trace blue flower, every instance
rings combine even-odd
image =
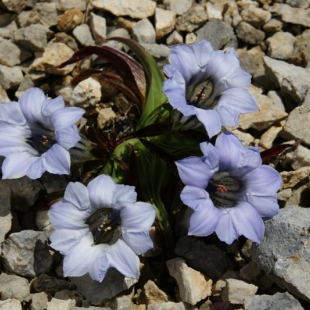
[[[181,201],[194,210],[190,220],[189,235],[202,236],[207,236],[215,231],[220,240],[230,244],[241,235],[245,236],[255,242],[260,242],[264,234],[264,226],[262,217],[272,217],[278,213],[277,192],[280,188],[282,183],[280,174],[274,169],[266,165],[262,165],[260,154],[257,148],[244,147],[236,137],[228,132],[224,132],[218,136],[215,146],[210,143],[200,143],[203,157],[189,157],[176,162],[180,178],[186,186],[181,193]]]
[[[26,175],[32,179],[39,178],[46,171],[56,174],[70,174],[70,155],[68,150],[76,145],[80,139],[77,126],[75,124],[85,112],[83,109],[72,107],[67,108],[61,96],[49,101],[40,88],[30,88],[22,94],[18,102],[9,102],[0,105],[0,155],[6,157],[2,165],[2,173],[3,179],[9,179],[18,178]]]
[[[251,83],[251,76],[240,67],[239,61],[234,49],[232,48],[227,51],[213,51],[211,44],[207,41],[203,40],[191,46],[183,44],[176,45],[171,48],[169,58],[169,64],[164,66],[164,71],[168,78],[164,83],[163,91],[167,96],[171,105],[185,116],[185,120],[191,119],[194,114],[204,126],[210,138],[219,133],[222,126],[237,126],[239,123],[238,116],[243,113],[249,113],[257,111],[258,109],[255,99],[247,90]]]
[[[50,236],[51,246],[65,256],[63,264],[64,276],[81,276],[87,273],[95,280],[101,282],[104,278],[109,267],[113,267],[127,277],[139,278],[139,255],[154,247],[149,235],[149,230],[155,219],[155,210],[151,204],[136,201],[137,196],[134,187],[116,184],[110,176],[100,175],[90,182],[87,187],[79,182],[71,183],[67,186],[63,200],[54,204],[49,211],[49,215],[52,226],[57,230]]]

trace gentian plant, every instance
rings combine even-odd
[[[81,276],[87,273],[96,281],[103,281],[109,268],[115,268],[126,277],[139,278],[139,255],[144,254],[154,246],[148,232],[153,224],[162,254],[162,261],[172,257],[175,244],[174,226],[180,218],[179,211],[188,207],[193,210],[188,229],[188,234],[200,237],[215,233],[220,240],[230,244],[241,235],[259,243],[264,235],[264,218],[274,216],[279,211],[277,192],[281,186],[281,175],[273,168],[263,163],[258,148],[245,146],[228,130],[230,126],[237,126],[239,114],[257,111],[257,103],[249,91],[251,76],[242,69],[235,51],[231,49],[224,51],[214,51],[210,43],[204,40],[192,45],[181,44],[171,47],[168,64],[163,67],[166,77],[151,56],[134,41],[122,38],[113,38],[129,46],[134,56],[125,53],[107,46],[88,46],[78,51],[61,66],[77,62],[95,54],[115,68],[91,68],[81,72],[73,80],[74,84],[91,76],[103,81],[114,89],[115,98],[120,94],[126,97],[129,106],[121,111],[117,122],[100,129],[96,119],[98,112],[97,107],[80,108],[66,107],[62,98],[48,99],[39,88],[30,88],[18,100],[0,105],[0,155],[5,156],[2,168],[2,178],[18,178],[26,175],[32,179],[40,178],[45,171],[52,174],[68,174],[68,186],[59,192],[48,194],[42,200],[50,206],[49,215],[53,230],[50,238],[52,247],[63,255],[64,276]],[[78,122],[83,114],[83,122]]]

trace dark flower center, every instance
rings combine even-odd
[[[209,79],[202,82],[197,84],[197,83],[188,86],[187,91],[186,98],[189,104],[193,105],[196,107],[204,109],[213,109],[216,104],[216,102],[213,97],[213,90],[214,86],[212,81],[213,80]]]
[[[110,208],[103,208],[99,209],[88,218],[86,222],[89,226],[89,228],[93,235],[94,243],[97,244],[102,244],[104,243],[110,245],[114,244],[122,235],[121,230],[120,223],[121,225],[120,211]]]
[[[242,183],[238,180],[230,176],[225,172],[221,172],[215,174],[210,180],[206,189],[209,194],[211,199],[216,207],[219,208],[233,207],[237,201],[236,196],[237,192],[241,189]]]

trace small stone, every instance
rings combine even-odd
[[[72,299],[66,300],[64,300],[53,298],[47,304],[47,310],[72,310],[72,307],[74,307],[76,303],[75,300],[70,300]]]
[[[154,15],[155,10],[156,6],[156,2],[149,0],[142,0],[144,1],[137,0],[133,0],[129,1],[125,0],[91,0],[91,4],[96,8],[110,12],[116,16],[129,16],[133,18],[139,19],[143,19]]]
[[[196,308],[192,309],[188,304],[181,302],[177,303],[171,302],[167,302],[165,303],[153,303],[147,306],[147,310],[193,310]]]
[[[212,280],[208,280],[199,272],[187,266],[184,260],[180,258],[174,258],[166,262],[170,275],[176,280],[178,285],[180,297],[182,301],[193,305],[211,295]]]
[[[15,299],[7,299],[5,300],[1,300],[0,303],[0,309],[5,310],[21,310],[23,309],[20,301]]]
[[[160,39],[171,32],[174,28],[176,21],[176,13],[171,11],[165,10],[158,8],[156,8],[155,19],[156,39]]]
[[[226,10],[223,17],[223,20],[228,24],[235,28],[242,20],[242,19],[239,13],[238,7],[235,1],[228,1],[226,4]]]
[[[148,305],[154,303],[162,303],[167,302],[169,301],[169,297],[167,295],[164,291],[160,290],[154,282],[150,280],[148,280],[146,284],[144,286],[144,291],[147,302]]]
[[[283,126],[273,126],[268,129],[264,133],[261,137],[259,144],[261,146],[266,149],[270,149],[273,145],[274,140],[276,139],[279,133],[283,130]]]
[[[18,13],[22,11],[26,6],[26,0],[1,0],[2,4],[10,11],[12,11]]]
[[[181,15],[188,11],[192,6],[193,4],[193,0],[167,0],[167,3],[169,10],[174,12],[179,15]]]
[[[142,44],[144,43],[140,44],[145,48],[145,50],[153,56],[153,57],[158,58],[167,58],[169,54],[170,50],[166,45],[162,44]]]
[[[41,56],[36,58],[32,64],[31,63],[30,69],[47,72],[53,74],[66,75],[71,72],[75,68],[75,64],[68,65],[63,68],[57,68],[60,64],[70,59],[74,52],[74,51],[62,43],[53,43],[48,45]]]
[[[263,25],[263,30],[266,32],[277,32],[281,30],[284,23],[279,20],[272,18],[267,23]]]
[[[34,7],[28,17],[27,24],[28,25],[34,24],[38,24],[39,23],[48,28],[57,25],[58,17],[56,3],[48,3],[42,2],[44,3],[36,3]]]
[[[99,110],[99,111],[97,119],[98,126],[101,130],[102,129],[110,125],[116,117],[116,115],[114,111],[113,111],[111,107],[107,107],[109,108],[104,108]]]
[[[49,235],[44,232],[29,230],[24,230],[20,232],[10,234],[9,236],[1,246],[1,257],[6,270],[10,271],[22,276],[29,277],[33,277],[41,273],[48,272],[51,270],[53,260],[51,255],[49,252],[49,248],[47,244]]]
[[[95,14],[92,12],[91,11],[90,18],[90,26],[92,34],[96,42],[103,42],[106,38],[107,35],[106,20],[105,18]]]
[[[95,79],[91,77],[90,77],[86,79],[77,84],[73,90],[72,95],[70,102],[70,105],[85,108],[90,106],[94,106],[100,102],[102,97],[101,86],[100,82],[99,82]]]
[[[18,66],[10,67],[2,65],[0,65],[0,85],[3,89],[8,90],[17,88],[17,86],[21,83],[23,79],[23,75],[20,67]]]
[[[10,24],[4,27],[0,27],[0,37],[10,39],[12,39],[14,36],[15,30],[16,32],[18,28],[16,22],[14,21],[13,20]]]
[[[237,138],[241,141],[243,145],[250,146],[252,145],[254,141],[254,137],[249,133],[241,131],[242,130],[235,129],[231,131],[233,132],[232,133],[237,136]]]
[[[95,43],[92,36],[89,26],[86,24],[82,24],[74,28],[73,33],[74,36],[78,42],[85,46],[94,45]]]
[[[299,66],[310,68],[310,44],[308,44],[308,43],[310,39],[310,29],[305,29],[302,34],[297,36],[295,41],[293,54],[290,59],[293,63]]]
[[[283,111],[285,111],[285,107],[282,100],[280,96],[280,93],[276,91],[269,91],[267,95],[267,97],[268,97],[272,100],[273,104],[279,108]]]
[[[57,1],[58,5],[58,10],[61,11],[65,11],[71,9],[77,9],[83,12],[86,10],[86,4],[87,4],[85,0],[59,0]]]
[[[146,18],[141,20],[134,25],[132,29],[133,33],[133,37],[140,43],[146,43],[151,44],[155,43],[156,39],[156,33],[154,28],[150,21]]]
[[[223,291],[222,296],[222,300],[225,301],[230,301],[230,303],[235,304],[243,304],[244,300],[247,298],[255,295],[258,289],[258,287],[252,284],[249,284],[243,281],[235,279],[227,279],[226,282],[226,286]]]
[[[19,276],[11,274],[7,274],[3,271],[0,276],[0,283],[1,299],[3,300],[11,298],[16,299],[20,301],[29,301],[30,299],[30,289],[29,285],[28,280]]]
[[[206,4],[207,10],[207,14],[209,19],[215,18],[221,20],[222,20],[222,14],[215,5],[210,2],[207,2]]]
[[[247,310],[254,310],[271,309],[294,310],[302,310],[304,309],[301,305],[297,299],[287,292],[283,293],[277,293],[271,296],[269,295],[259,295],[251,297],[246,298],[244,302],[244,309]]]
[[[44,292],[40,292],[42,293],[36,293],[32,294],[31,310],[39,310],[46,309],[47,307],[48,299],[48,295]]]
[[[168,37],[166,41],[167,45],[169,46],[177,44],[183,43],[183,37],[178,33],[180,32],[174,31],[168,36]]]
[[[215,49],[216,50],[221,49],[225,47],[231,47],[230,42],[232,42],[234,35],[234,33],[233,28],[224,22],[218,19],[211,19],[211,20],[207,22],[204,26],[197,31],[197,41],[200,41],[204,39],[208,40],[211,44],[214,50]]]
[[[16,65],[20,64],[20,60],[21,52],[20,50],[15,44],[8,40],[4,39],[0,39],[0,64],[12,67]]]
[[[57,26],[58,30],[61,31],[67,32],[73,29],[77,26],[81,24],[83,20],[84,14],[83,16],[83,12],[77,9],[72,9],[65,11],[63,15],[59,16]]]
[[[289,163],[294,170],[297,170],[303,167],[305,167],[310,166],[310,150],[300,144],[294,149],[296,150],[289,152],[288,152],[284,155],[284,159],[285,163]]]
[[[29,26],[18,29],[14,34],[14,42],[19,44],[23,46],[29,50],[29,51],[36,52],[42,52],[45,48],[47,44],[47,36],[49,33],[49,29],[44,26],[38,24],[34,24]]]
[[[185,42],[186,44],[191,45],[195,43],[196,41],[197,43],[197,36],[193,33],[189,33],[186,35]]]
[[[260,42],[264,40],[265,36],[264,32],[255,28],[251,25],[250,24],[245,22],[242,22],[237,26],[236,31],[237,35],[239,39],[247,43],[255,45],[260,43]]]
[[[216,300],[221,300],[221,296],[223,291],[226,286],[226,281],[220,279],[216,281],[212,288],[212,299],[214,298]]]
[[[269,56],[276,59],[284,60],[289,59],[293,52],[294,48],[294,44],[296,41],[296,39],[291,33],[287,32],[277,32],[271,37],[266,40],[266,41],[269,46],[268,56]]]
[[[291,188],[295,186],[301,182],[305,181],[309,182],[310,168],[310,167],[303,167],[294,171],[284,171],[280,173],[283,181],[282,185],[282,189],[289,188]]]
[[[0,86],[0,103],[5,103],[11,101],[8,96],[6,91]]]
[[[256,7],[252,5],[251,5],[241,11],[241,16],[243,20],[244,21],[254,26],[254,27],[258,27],[268,22],[271,18],[271,13],[268,11]]]

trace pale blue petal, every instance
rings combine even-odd
[[[108,249],[107,256],[110,263],[110,266],[116,269],[125,276],[128,277],[137,279],[139,276],[139,258],[129,246],[121,238],[115,244],[111,245]]]
[[[54,144],[48,151],[41,155],[42,161],[43,164],[46,170],[47,171],[53,174],[70,174],[70,156],[69,152],[59,145],[58,144]]]
[[[115,193],[117,188],[117,184],[115,182],[110,176],[106,175],[99,175],[93,180],[89,183],[87,187],[88,189],[92,208],[98,209],[103,208],[112,208],[115,206],[113,205],[114,201]]]
[[[213,110],[206,110],[198,108],[195,108],[196,112],[196,115],[199,120],[204,126],[206,130],[209,137],[210,139],[221,131],[221,127],[222,125],[220,116],[217,111]]]
[[[121,226],[122,230],[127,231],[125,230],[136,232],[149,230],[155,219],[155,210],[153,206],[147,203],[143,202],[137,202],[127,206],[122,209],[120,213],[121,221]]]
[[[218,225],[216,229],[216,233],[220,240],[230,244],[240,236],[242,235],[251,240],[258,243],[262,240],[264,233],[264,224],[261,218],[255,209],[251,205],[246,202],[240,202],[235,206],[230,208],[226,208],[220,209],[221,215]]]
[[[76,125],[72,125],[74,126],[69,126],[61,130],[59,130],[55,131],[57,143],[65,149],[68,150],[76,145],[81,139],[78,129]]]
[[[45,117],[49,117],[56,111],[65,107],[65,103],[62,97],[61,96],[55,97],[57,98],[46,100],[48,99],[46,99],[42,108],[42,113]]]
[[[205,203],[205,201],[211,201],[209,195],[204,188],[200,188],[192,186],[185,186],[182,191],[180,195],[180,197],[183,203],[191,208],[195,211],[199,206],[201,203]]]
[[[62,229],[77,230],[85,228],[88,228],[88,226],[85,222],[91,214],[92,214],[90,210],[86,210],[82,211],[72,204],[63,200],[61,200],[52,205],[48,213],[50,218],[51,224],[55,229]]]
[[[25,141],[22,136],[16,137],[14,137],[3,134],[0,131],[0,155],[3,156],[7,156],[14,153],[19,153],[26,152],[34,156],[38,156],[38,152],[27,143]]]
[[[219,167],[219,155],[217,150],[211,143],[203,142],[204,143],[200,143],[200,148],[202,152],[205,155],[201,158],[208,167],[209,172],[210,170],[210,177],[218,171]]]
[[[245,113],[252,113],[258,111],[258,107],[255,99],[251,93],[246,90],[242,88],[231,88],[224,91],[221,95],[215,108],[215,110],[220,114],[221,121],[224,126],[235,126],[239,125],[239,121],[238,116]]]
[[[87,273],[91,268],[100,252],[101,248],[97,246],[92,246],[93,242],[93,238],[91,232],[81,238],[80,242],[75,245],[71,249],[64,258],[63,265],[64,277],[71,276],[76,277],[81,276]]]
[[[31,179],[36,179],[41,177],[42,175],[46,170],[43,164],[42,159],[41,157],[37,157],[37,160],[32,164],[31,165],[27,171],[26,175]]]
[[[136,202],[137,198],[137,194],[134,186],[130,186],[121,184],[117,184],[114,198],[114,204],[113,202],[114,208],[121,210],[119,209],[121,209],[128,205],[130,205]]]
[[[178,170],[179,175],[182,181],[186,185],[195,186],[201,188],[206,188],[207,185],[210,179],[213,175],[216,168],[211,165],[205,157],[201,157],[191,156],[175,162]]]
[[[24,152],[22,153],[17,153],[9,155],[6,157],[2,165],[2,178],[5,179],[13,179],[22,177],[26,175],[29,168],[29,167],[39,159],[38,157],[30,155],[29,153]]]
[[[18,102],[12,101],[14,102],[10,102],[6,103],[0,105],[0,121],[6,122],[12,124],[20,126],[24,125],[25,127],[26,123],[26,120],[21,110]]]
[[[86,227],[85,229],[77,230],[70,230],[62,229],[54,231],[49,238],[51,242],[50,246],[54,249],[58,251],[62,254],[65,255],[70,251],[72,247],[79,243],[82,237],[88,233],[89,231]]]
[[[220,218],[220,212],[213,204],[210,198],[206,198],[205,200],[201,200],[196,206],[194,213],[191,215],[189,229],[188,234],[196,236],[208,236],[214,232]]]
[[[214,54],[214,52],[212,46],[209,41],[203,40],[202,41],[195,43],[192,47],[192,48],[194,52],[196,61],[197,61],[197,65],[199,66],[201,71],[205,71],[207,66],[211,60]]]
[[[44,123],[45,118],[43,117],[42,112],[43,105],[46,99],[46,97],[44,93],[41,89],[34,87],[25,91],[21,96],[19,100],[19,104],[23,114],[28,122],[32,124],[37,124],[35,123],[40,122]]]
[[[70,126],[74,125],[82,116],[85,112],[85,110],[80,108],[74,107],[68,107],[66,108],[57,110],[50,116],[52,125],[55,130],[55,131],[59,131]]]
[[[96,248],[98,253],[95,260],[93,262],[89,267],[89,271],[88,271],[91,278],[96,281],[102,282],[109,268],[111,267],[108,258],[107,254],[109,250],[109,246],[105,244],[98,244],[100,245],[96,245]]]
[[[122,233],[122,237],[127,244],[135,253],[135,254],[140,255],[145,253],[149,250],[153,248],[153,243],[149,235],[149,231],[145,231],[133,232],[125,231]]]
[[[90,202],[88,192],[88,190],[86,186],[79,182],[70,182],[67,186],[65,191],[64,198],[65,201],[69,202],[74,205],[77,209],[81,210],[85,210],[90,209]]]

